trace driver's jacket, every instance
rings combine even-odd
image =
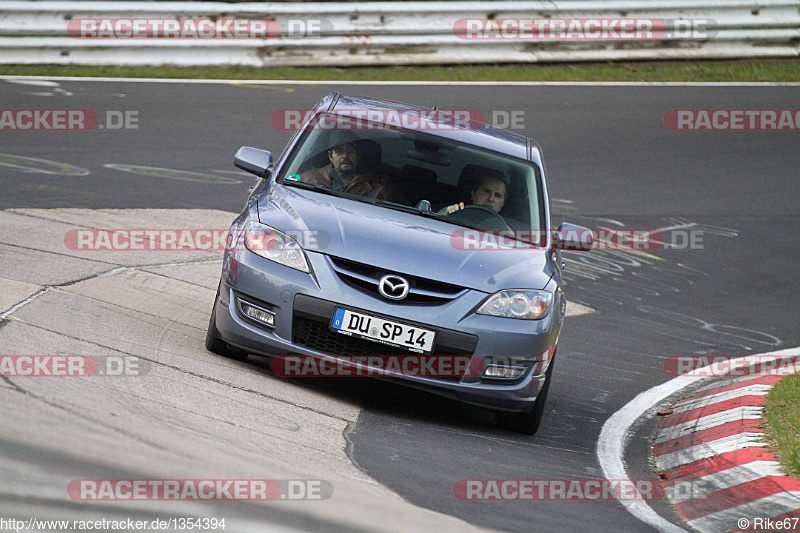
[[[338,192],[342,192],[407,205],[411,202],[399,190],[392,179],[382,174],[364,173],[355,175],[347,187],[343,187],[343,182],[336,172],[331,163],[324,167],[310,170],[303,173],[300,177],[303,182]]]

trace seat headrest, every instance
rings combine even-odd
[[[423,185],[432,185],[436,183],[437,179],[437,173],[434,171],[423,167],[407,164],[402,167],[402,174],[405,176],[413,176],[413,181],[418,184]]]
[[[508,179],[503,172],[476,164],[466,164],[460,175],[458,183],[458,190],[459,196],[463,199],[469,199],[470,193],[482,180],[486,179],[501,180],[505,185],[508,190],[509,184]]]
[[[382,149],[380,144],[376,141],[368,139],[361,139],[353,142],[359,151],[359,169],[362,171],[377,172],[380,167],[382,155]]]

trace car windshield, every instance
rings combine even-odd
[[[302,183],[359,201],[434,217],[457,225],[484,230],[513,230],[516,238],[529,241],[541,231],[543,223],[542,196],[536,167],[528,162],[440,137],[344,116],[322,113],[310,122],[289,163],[281,174],[284,183],[290,185]]]

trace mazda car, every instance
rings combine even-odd
[[[241,213],[231,226],[205,344],[215,354],[242,359],[251,354],[280,359],[303,358],[306,370],[309,362],[343,363],[336,368],[387,379],[495,411],[499,427],[532,435],[540,426],[567,306],[562,287],[561,249],[590,249],[591,232],[567,222],[552,230],[543,156],[537,142],[515,133],[493,128],[463,113],[331,92],[320,100],[307,114],[279,157],[274,160],[271,151],[248,147],[238,149],[233,165],[258,177]],[[385,365],[388,357],[403,364]]]

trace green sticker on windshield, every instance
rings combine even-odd
[[[285,177],[285,180],[295,181],[299,181],[301,180],[301,176],[297,174],[293,174]]]

